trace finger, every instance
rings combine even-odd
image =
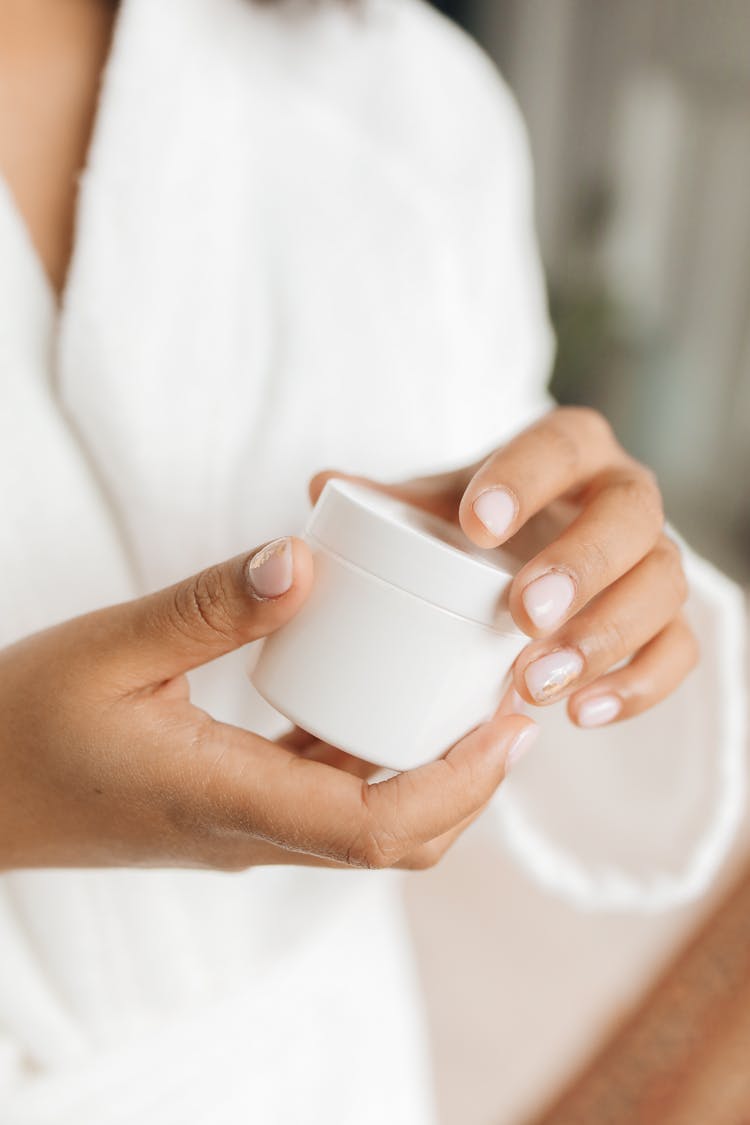
[[[415,871],[425,870],[436,866],[470,826],[475,822],[488,806],[489,802],[485,802],[479,809],[454,828],[412,851],[396,864],[399,869]]]
[[[295,726],[275,740],[277,744],[285,747],[308,759],[334,766],[363,779],[369,779],[379,772],[379,767],[347,753],[319,739],[315,738],[301,728]],[[525,714],[523,701],[518,694],[509,675],[506,689],[492,717],[497,718],[507,715],[518,714]]]
[[[362,779],[369,779],[379,772],[380,768],[333,746],[319,739],[315,739],[300,728],[293,728],[290,732],[275,741],[293,750],[307,759],[324,763],[345,771]],[[515,714],[525,714],[523,702],[509,679],[509,684],[493,716],[495,718]]]
[[[492,717],[493,719],[508,715],[517,714],[526,715],[524,702],[515,688],[512,672],[509,672],[506,679],[505,690],[497,707]]]
[[[638,715],[667,697],[685,678],[696,665],[699,658],[699,645],[696,635],[681,614],[635,654],[629,664],[600,678],[587,688],[573,694],[568,701],[568,713],[573,722],[584,728],[596,727]]]
[[[472,823],[476,820],[487,807],[490,802],[485,802],[480,808],[460,822],[457,826],[416,849],[400,860],[396,866],[408,870],[423,870],[435,866]],[[516,691],[511,682],[495,713],[495,717],[513,714],[525,714],[523,701]],[[515,764],[528,746],[514,756],[514,760],[506,764],[506,777],[510,768]]]
[[[249,555],[245,554],[209,568],[181,582],[143,598],[88,615],[88,629],[82,630],[88,651],[93,651],[96,661],[110,664],[127,683],[139,687],[168,680],[256,639],[268,635],[289,620],[302,605],[312,582],[312,558],[308,546],[297,538],[274,540]]]
[[[593,598],[627,572],[655,546],[661,535],[664,521],[660,493],[651,474],[634,463],[600,475],[594,482],[594,491],[588,495],[583,511],[558,538],[527,563],[514,578],[509,595],[510,612],[521,629],[533,636],[541,636],[557,628],[575,614]]]
[[[514,685],[525,700],[538,704],[550,703],[593,681],[621,661],[630,657],[676,617],[687,596],[688,589],[677,545],[665,537],[640,563],[606,590],[551,637],[528,645],[518,657],[514,666]]]
[[[253,845],[252,866],[292,866],[313,867],[351,871],[356,870],[351,864],[296,851],[260,841]],[[464,832],[477,818],[483,810],[479,810],[477,814],[467,819],[454,830],[419,848],[393,866],[401,870],[420,871],[434,867],[458,840]],[[250,865],[248,857],[236,852],[227,853],[223,846],[216,849],[212,856],[207,855],[205,847],[201,850],[200,863],[228,871],[239,871],[247,869]]]
[[[302,728],[297,726],[294,726],[274,740],[277,744],[291,750],[302,752],[315,740],[313,736]]]
[[[464,832],[477,818],[486,806],[486,803],[480,810],[465,819],[456,827],[427,843],[420,846],[400,860],[395,865],[398,869],[415,871],[426,870],[435,866],[458,840]]]
[[[515,437],[486,460],[472,477],[460,502],[459,521],[466,535],[480,547],[496,546],[520,529],[529,518],[572,489],[581,487],[600,471],[622,465],[630,460],[616,441],[606,420],[595,411],[580,407],[566,407],[554,411]]]
[[[316,740],[300,752],[307,760],[320,762],[344,771],[362,780],[371,778],[379,771],[379,767],[347,753],[329,744],[319,740]]]
[[[296,852],[289,848],[259,840],[254,841],[251,852],[242,850],[222,839],[212,845],[200,840],[197,856],[189,852],[187,866],[194,867],[199,866],[229,872],[238,872],[246,870],[250,867],[271,866],[294,866],[344,870],[351,871],[352,867],[344,862],[305,853]]]
[[[424,843],[452,829],[483,806],[504,778],[506,767],[529,744],[538,727],[531,720],[515,715],[499,718],[474,729],[438,761],[371,785],[347,772],[294,754],[237,728],[215,725],[214,737],[207,751],[213,764],[213,772],[201,771],[199,799],[204,820],[208,803],[223,833],[244,833],[290,849],[363,867],[388,867]],[[222,746],[217,754],[217,738]]]
[[[300,756],[336,767],[363,779],[373,777],[378,771],[379,767],[351,755],[313,736],[299,727],[295,727],[275,740],[277,744],[294,751]]]
[[[459,503],[468,483],[481,462],[472,466],[433,475],[414,478],[406,482],[388,483],[361,476],[330,469],[319,472],[310,480],[309,491],[311,502],[316,503],[323,488],[329,479],[344,480],[359,484],[414,505],[453,523],[457,521]]]

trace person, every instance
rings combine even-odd
[[[479,49],[422,1],[121,0],[0,0],[0,239],[0,477],[3,499],[0,684],[0,864],[0,1017],[2,1121],[16,1123],[221,1122],[430,1122],[434,1113],[423,1017],[393,869],[432,866],[489,802],[537,727],[525,711],[563,699],[575,729],[621,723],[667,698],[696,664],[699,642],[683,610],[688,590],[680,549],[667,531],[655,478],[622,449],[604,419],[587,408],[555,409],[545,390],[553,349],[534,234],[527,144],[513,100]],[[500,710],[433,765],[371,785],[367,766],[293,729],[263,702],[246,679],[247,645],[278,628],[301,607],[312,583],[312,555],[295,532],[331,471],[364,479],[458,521],[478,547],[494,548],[562,498],[577,504],[578,518],[515,577],[510,608],[529,639]]]

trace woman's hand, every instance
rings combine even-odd
[[[370,769],[296,730],[277,743],[213,719],[190,703],[186,671],[276,630],[302,606],[312,578],[312,556],[302,540],[281,539],[143,599],[86,615],[32,636],[0,652],[0,868],[39,866],[166,865],[211,867],[230,870],[271,863],[366,867],[428,867],[480,810],[502,780],[510,759],[528,743],[535,724],[503,707],[493,719],[472,731],[440,761],[370,786],[364,779]]]
[[[568,715],[580,726],[591,727],[639,714],[672,692],[698,660],[697,640],[681,612],[688,590],[677,544],[665,534],[661,497],[653,474],[620,448],[606,420],[588,408],[558,408],[478,463],[452,472],[390,486],[330,470],[316,475],[310,485],[313,502],[330,476],[348,476],[458,522],[468,537],[480,547],[491,548],[507,542],[544,509],[574,511],[574,517],[556,538],[531,557],[515,577],[510,592],[510,608],[517,625],[533,639],[515,661],[514,687],[528,703],[546,704],[568,696]]]

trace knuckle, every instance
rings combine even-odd
[[[661,492],[655,477],[647,468],[638,464],[635,468],[624,473],[620,472],[607,483],[611,494],[615,495],[627,509],[634,511],[647,520],[657,528],[662,528],[664,516]]]
[[[660,510],[663,512],[662,506],[663,500],[661,486],[656,472],[649,466],[641,462],[636,462],[641,477],[651,491],[653,495],[658,502]]]
[[[639,495],[637,504],[644,512],[660,529],[663,525],[665,516],[661,489],[655,473],[646,466],[639,465],[637,479]]]
[[[682,560],[682,554],[678,544],[672,538],[664,537],[657,549],[657,556],[667,575],[670,588],[674,593],[680,605],[684,604],[689,595],[690,589],[689,584]]]
[[[346,849],[345,860],[350,866],[368,869],[380,870],[390,868],[401,859],[404,852],[403,841],[393,832],[388,830],[380,823],[372,805],[372,787],[364,780],[361,787],[361,817],[351,841]]]
[[[576,568],[582,577],[589,584],[610,572],[612,565],[608,551],[602,542],[593,537],[581,542],[579,546],[580,555]]]
[[[445,793],[450,793],[455,801],[460,799],[463,803],[470,802],[481,788],[482,773],[474,758],[465,758],[459,762],[449,755],[439,760],[439,767],[444,775],[443,787]]]
[[[583,405],[563,407],[562,411],[566,418],[566,422],[576,434],[599,441],[615,443],[614,433],[611,425],[605,416],[595,408]]]
[[[357,834],[353,843],[347,851],[346,862],[352,866],[373,870],[381,870],[391,868],[400,859],[400,849],[395,848],[393,839],[372,827],[368,827]]]
[[[611,618],[602,624],[597,631],[596,645],[598,654],[606,659],[610,664],[630,654],[632,647],[627,631],[623,624],[615,618]]]
[[[648,515],[656,514],[661,508],[661,495],[659,491],[645,473],[640,471],[630,474],[621,478],[615,487],[619,487],[625,501],[634,508],[639,510]]]
[[[229,607],[229,599],[225,581],[221,568],[214,566],[206,569],[187,582],[176,587],[172,606],[175,619],[181,630],[191,635],[206,628],[224,638],[230,638],[234,632]]]
[[[580,462],[581,454],[580,434],[569,413],[573,408],[564,407],[554,413],[547,423],[544,434],[545,445],[549,453],[569,471],[574,471]]]
[[[630,474],[624,475],[620,474],[617,478],[610,483],[610,489],[616,493],[621,503],[630,508],[640,508],[647,490],[641,476]]]

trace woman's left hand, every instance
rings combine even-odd
[[[459,523],[470,540],[483,549],[509,542],[535,515],[564,501],[575,505],[575,517],[556,538],[526,562],[513,581],[508,598],[516,624],[533,639],[515,661],[514,686],[527,703],[546,704],[568,696],[568,714],[581,727],[598,726],[643,712],[673,691],[697,662],[699,645],[681,610],[689,591],[678,545],[665,533],[661,495],[653,474],[624,451],[601,414],[584,407],[564,407],[554,410],[481,461],[454,471],[391,485],[335,471],[317,473],[309,488],[314,502],[329,476],[360,481]]]

